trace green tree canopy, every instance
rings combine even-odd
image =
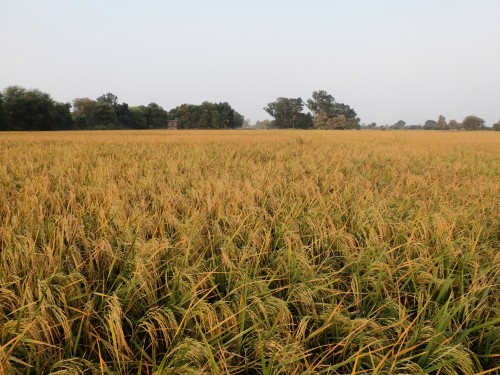
[[[159,105],[153,102],[147,105],[144,110],[146,119],[147,127],[148,129],[152,129],[165,128],[168,120],[168,112]]]
[[[115,95],[109,92],[107,93],[102,95],[97,98],[96,101],[102,103],[107,103],[109,104],[115,108],[118,104],[118,97]]]
[[[201,104],[202,105],[183,104],[169,111],[168,116],[172,119],[176,118],[178,121],[178,129],[230,129],[239,128],[243,126],[244,117],[232,108],[227,102],[213,103],[206,101]]]
[[[307,100],[307,106],[315,116],[320,113],[325,113],[329,117],[333,117],[342,115],[346,117],[346,119],[352,118],[356,118],[357,116],[356,112],[348,105],[341,103],[336,102],[333,96],[329,94],[323,90],[318,91],[314,91],[311,98]]]
[[[329,118],[335,116],[335,101],[334,97],[323,90],[322,90],[312,92],[312,98],[308,99],[306,104],[309,110],[315,115],[321,113],[325,113]]]
[[[67,129],[71,129],[70,112],[70,103],[59,103],[53,100],[50,95],[37,89],[29,90],[19,86],[9,86],[4,91],[2,95],[2,103],[0,112],[3,112],[1,121],[3,130],[44,130]]]
[[[301,98],[291,98],[279,97],[273,102],[269,103],[264,109],[270,115],[275,118],[273,125],[276,128],[290,128],[303,127],[304,120],[302,111],[304,106],[304,104]]]
[[[118,125],[118,119],[114,107],[109,103],[105,101],[98,101],[86,97],[82,98],[76,98],[73,102],[73,110],[72,117],[75,124],[78,128],[85,129],[101,129],[112,128]]]
[[[314,116],[313,122],[315,128],[324,129],[360,129],[359,120],[355,111],[348,105],[336,102],[333,96],[323,90],[318,91],[314,91],[311,98],[307,100],[307,107],[313,112]]]

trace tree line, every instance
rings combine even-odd
[[[204,102],[200,105],[183,104],[168,111],[159,105],[153,102],[146,105],[130,106],[126,103],[119,103],[116,95],[109,93],[100,96],[94,100],[87,97],[77,98],[71,103],[61,103],[56,101],[48,94],[37,89],[29,90],[20,86],[8,86],[0,95],[0,130],[17,130],[21,131],[32,130],[121,129],[152,129],[165,128],[169,119],[178,119],[178,129],[211,129],[238,128],[242,127],[244,118],[227,103],[216,103]]]
[[[119,103],[117,95],[106,93],[93,100],[87,97],[77,98],[70,103],[57,102],[48,94],[37,89],[29,90],[20,86],[9,86],[0,93],[0,130],[64,130],[87,129],[152,129],[165,128],[169,119],[178,119],[178,129],[229,129],[240,128],[245,124],[248,128],[248,121],[226,102],[220,103],[203,102],[201,105],[183,104],[168,111],[153,101],[147,105],[130,106],[126,103]],[[446,121],[445,117],[441,116],[436,120],[428,120],[422,125],[408,125],[402,119],[392,125],[362,124],[355,110],[346,104],[337,102],[333,96],[324,90],[313,91],[311,99],[278,97],[275,101],[268,103],[264,109],[274,120],[257,121],[255,128],[337,129],[403,129],[444,130],[500,130],[500,121],[489,127],[485,126],[485,121],[477,116],[467,116],[460,123],[455,120]]]
[[[447,121],[441,114],[437,120],[428,120],[422,125],[407,125],[405,121],[399,120],[395,124],[379,126],[375,123],[367,124],[361,124],[354,109],[343,103],[337,102],[333,96],[323,90],[312,92],[312,97],[305,102],[300,98],[288,98],[280,97],[266,106],[264,110],[272,116],[274,120],[257,121],[256,128],[288,128],[319,129],[372,129],[429,130],[495,130],[500,131],[500,120],[491,127],[487,127],[483,119],[473,115],[466,116],[461,122],[454,120]],[[308,108],[310,112],[304,113],[304,107]]]
[[[443,115],[440,115],[437,120],[428,119],[422,126],[422,124],[408,125],[404,120],[400,120],[391,125],[384,125],[378,126],[375,122],[367,125],[363,124],[361,128],[372,129],[382,129],[417,130],[493,130],[500,131],[500,121],[498,121],[490,127],[486,126],[483,119],[474,115],[468,115],[460,122],[453,119],[447,121]]]

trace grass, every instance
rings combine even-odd
[[[500,151],[500,136],[494,133],[273,131],[119,131],[107,132],[0,133],[0,373],[11,374],[425,374],[446,375],[491,374],[500,372]]]

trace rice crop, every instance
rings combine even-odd
[[[500,372],[500,135],[492,132],[266,131],[155,131],[0,133],[0,374],[429,374],[454,375],[491,374]]]

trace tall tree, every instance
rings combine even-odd
[[[448,125],[444,116],[440,115],[436,124],[437,129],[443,130],[447,130],[448,129]]]
[[[322,129],[360,129],[359,120],[355,111],[348,105],[336,102],[333,96],[323,90],[318,91],[314,91],[311,98],[307,100],[307,107],[314,113],[314,127]]]
[[[126,128],[132,128],[133,126],[133,120],[131,112],[130,114],[130,109],[127,103],[116,104],[115,111],[118,125],[121,127]]]
[[[87,97],[81,98],[75,98],[73,101],[73,112],[72,114],[73,120],[76,126],[83,129],[92,127],[95,123],[95,114],[97,102]]]
[[[279,128],[295,128],[302,112],[304,104],[301,98],[288,98],[280,97],[275,101],[270,103],[263,109],[268,113],[275,118],[274,123],[274,127]]]
[[[335,116],[335,101],[334,97],[323,90],[322,90],[312,92],[312,98],[308,99],[306,104],[309,110],[315,115],[321,113],[325,113],[329,117]]]
[[[480,130],[484,128],[485,121],[482,119],[476,116],[471,115],[466,117],[463,119],[462,124],[463,129],[468,130]]]
[[[118,121],[114,107],[110,104],[106,102],[96,102],[94,117],[94,122],[93,126],[100,129],[105,129],[114,128],[118,123]]]
[[[152,129],[165,128],[168,120],[168,112],[164,110],[161,106],[153,102],[149,103],[147,107],[145,107],[145,113],[147,125],[147,128]]]

